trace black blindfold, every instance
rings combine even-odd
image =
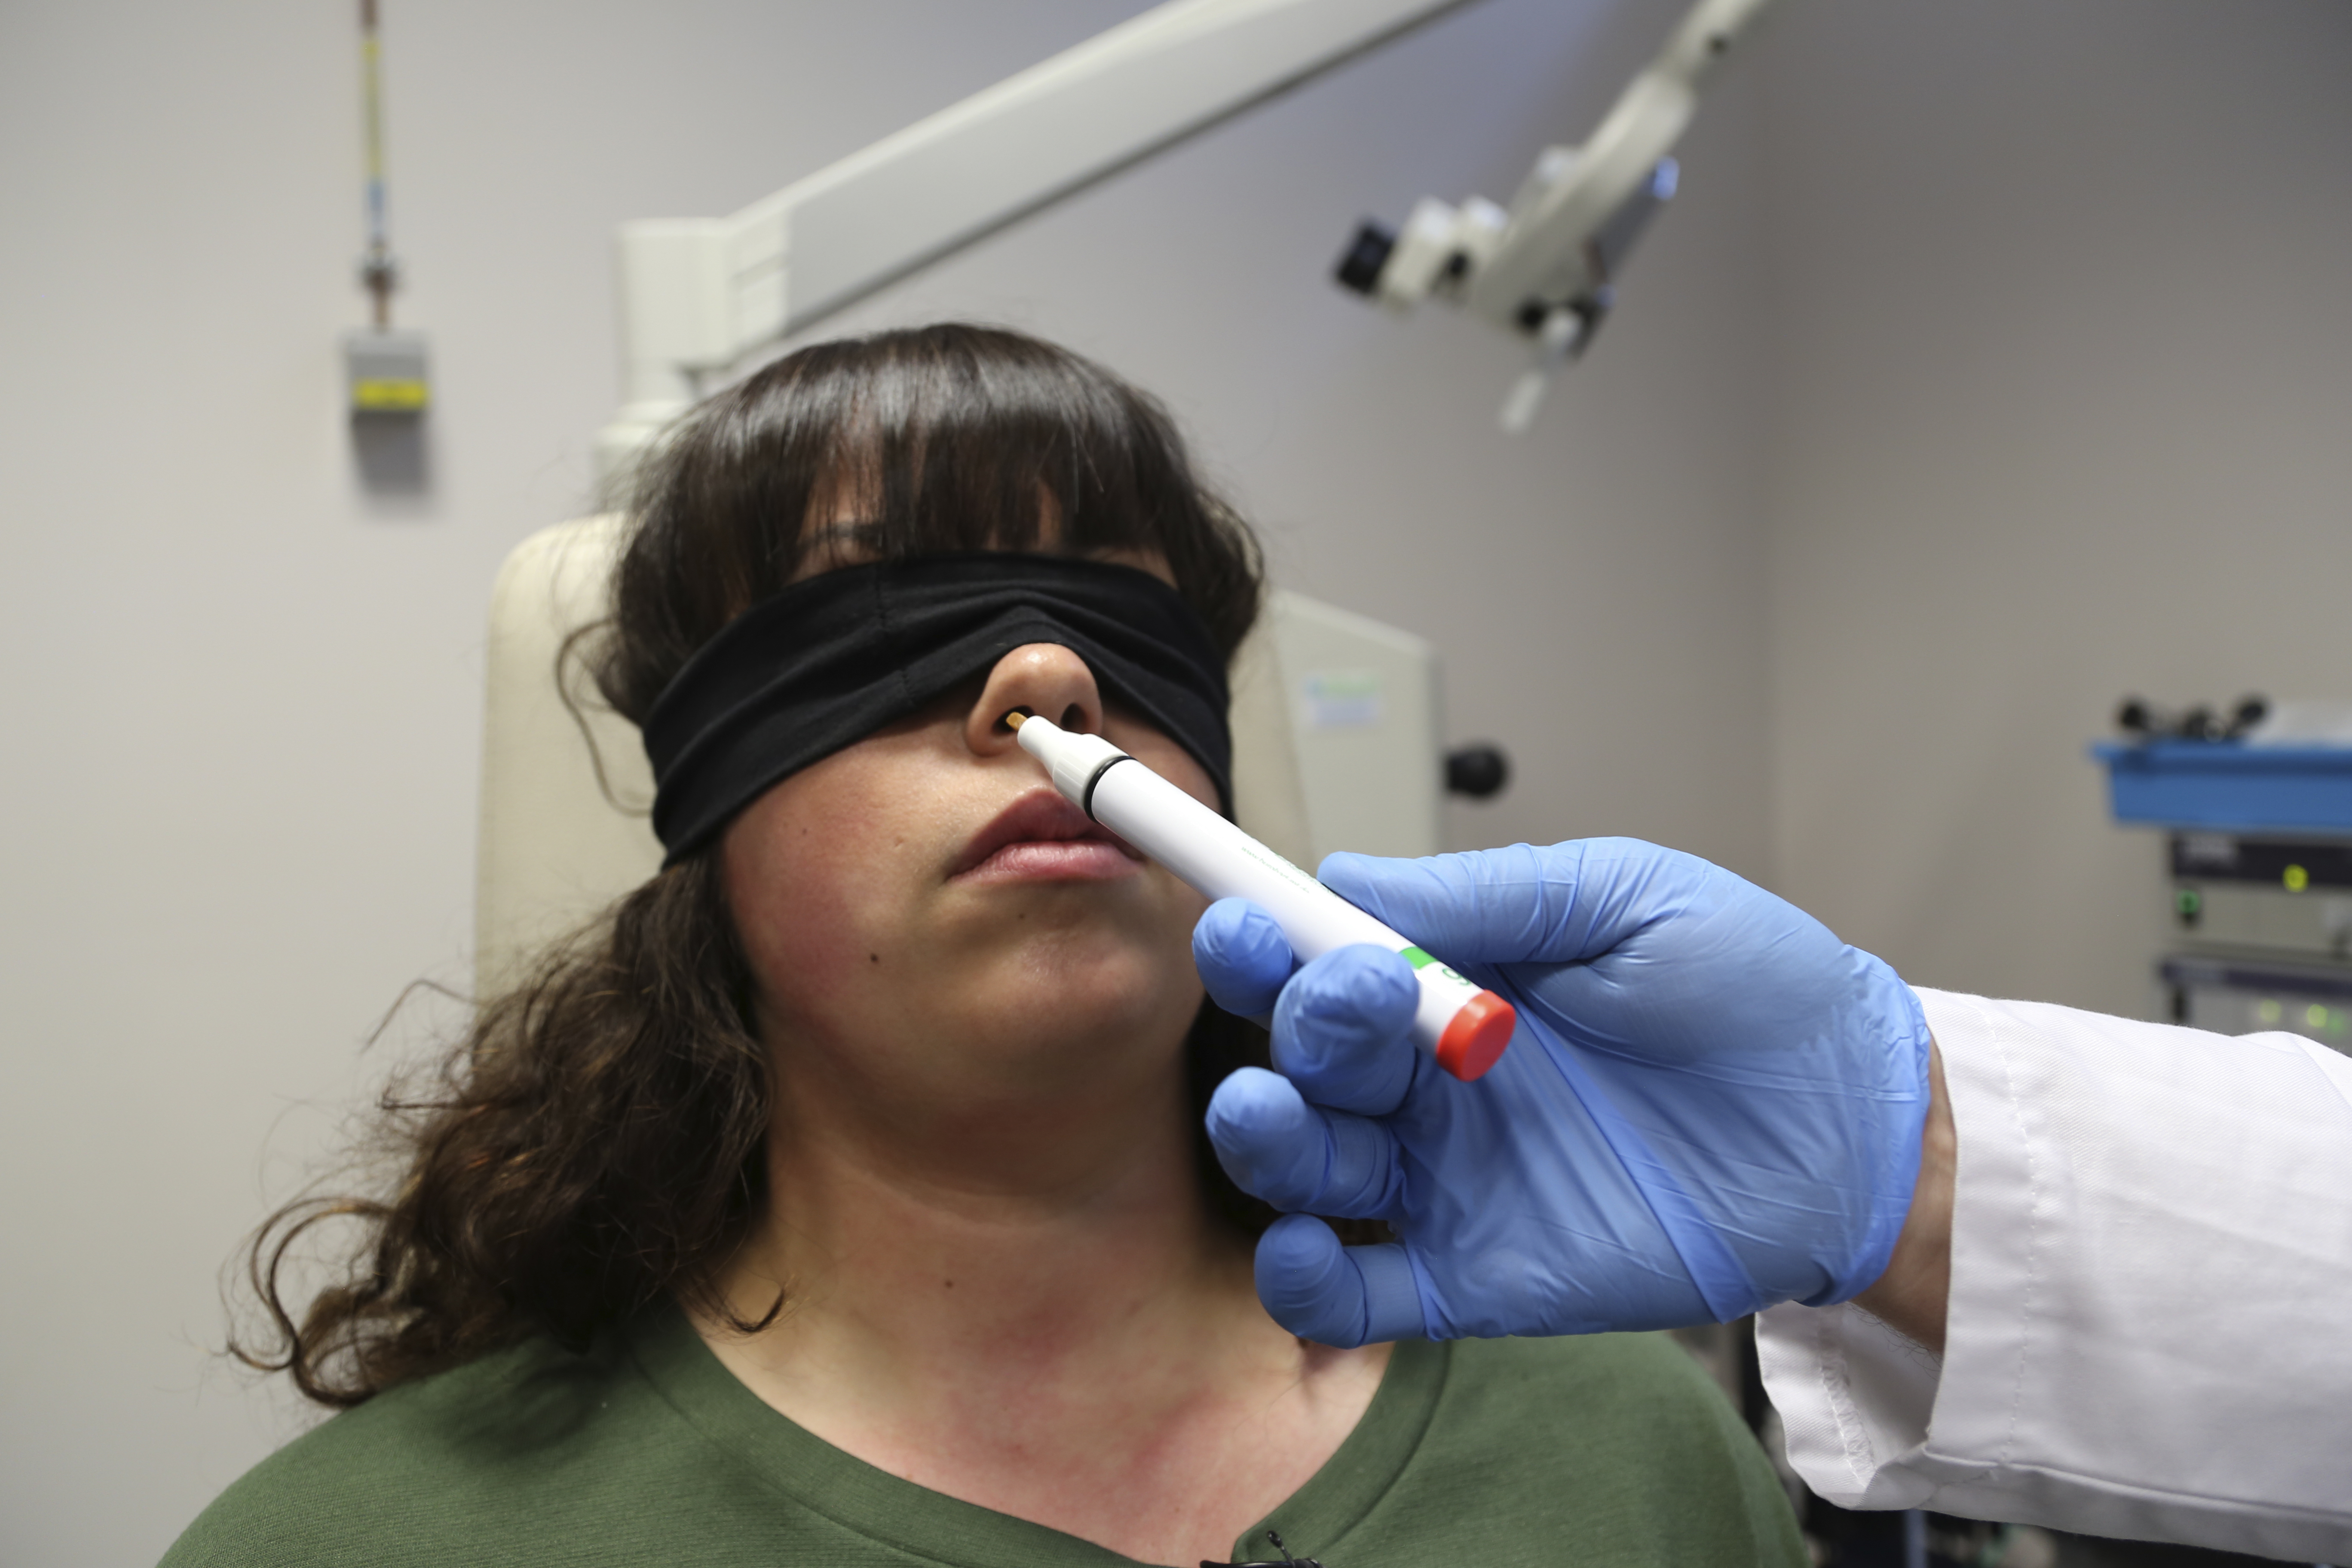
[[[737,618],[690,659],[656,702],[642,731],[657,785],[652,821],[673,865],[712,842],[737,813],[784,777],[926,706],[1019,647],[1038,642],[1068,647],[1085,660],[1103,690],[1184,747],[1213,780],[1225,810],[1231,815],[1231,754],[1224,661],[1202,623],[1174,589],[1140,569],[1056,556],[983,552],[938,555],[829,572],[794,584]]]

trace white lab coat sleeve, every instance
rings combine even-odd
[[[2229,1037],[2051,1006],[1918,992],[1941,1052],[1958,1132],[1958,1158],[1947,1349],[1939,1359],[1854,1306],[1771,1308],[1758,1322],[1763,1380],[1783,1420],[1791,1464],[1818,1496],[1850,1508],[1913,1508],[2131,1539],[2172,1540],[2280,1558],[2352,1564],[2352,1059],[2290,1035]]]

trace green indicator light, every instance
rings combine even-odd
[[[2195,920],[2201,908],[2201,898],[2199,892],[2192,889],[2182,889],[2176,894],[2176,907],[2178,914],[2184,921]]]
[[[1405,958],[1416,971],[1435,963],[1433,956],[1416,946],[1402,949],[1402,956]]]
[[[2263,999],[2256,1005],[2256,1016],[2259,1022],[2266,1025],[2278,1023],[2282,1016],[2282,1006],[2276,1000]]]
[[[2309,874],[2305,867],[2290,864],[2284,869],[2283,881],[2286,889],[2292,892],[2302,892],[2309,886]]]
[[[2347,1033],[2347,1015],[2341,1011],[2330,1011],[2326,1027],[2328,1033],[2341,1035]]]
[[[2325,1027],[2328,1020],[2329,1011],[2324,1005],[2315,1004],[2306,1008],[2305,1016],[2306,1025],[2314,1028]]]

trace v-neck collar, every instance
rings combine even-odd
[[[877,1468],[824,1441],[764,1403],[719,1363],[681,1309],[666,1303],[647,1312],[632,1335],[631,1353],[645,1376],[688,1425],[764,1487],[857,1534],[909,1557],[960,1568],[1107,1568],[1133,1561],[1081,1538],[938,1493]],[[1273,1557],[1266,1531],[1277,1530],[1293,1555],[1329,1557],[1402,1473],[1422,1440],[1439,1401],[1450,1359],[1446,1345],[1411,1340],[1395,1344],[1375,1395],[1353,1431],[1307,1482],[1234,1542],[1235,1561]]]

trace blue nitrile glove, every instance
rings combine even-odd
[[[1699,858],[1633,840],[1602,839],[1401,860],[1339,854],[1322,862],[1320,880],[1517,1007],[1519,1030],[1499,1063],[1475,1083],[1454,1081],[1408,1040],[1416,985],[1403,959],[1372,947],[1343,948],[1299,968],[1270,916],[1236,899],[1213,905],[1195,930],[1194,954],[1213,998],[1237,1014],[1274,1013],[1274,1072],[1242,1068],[1213,1098],[1208,1126],[1222,1163],[1239,1184],[1287,1213],[1260,1240],[1255,1278],[1269,1313],[1300,1336],[1342,1347],[1393,1338],[1528,1335],[1645,1329],[1733,1319],[1785,1300],[1827,1305],[1865,1289],[1886,1268],[1916,1180],[1927,1098],[1929,1032],[1916,1000],[1891,969],[1783,900]],[[1399,1242],[1345,1249],[1315,1215],[1386,1219]]]

